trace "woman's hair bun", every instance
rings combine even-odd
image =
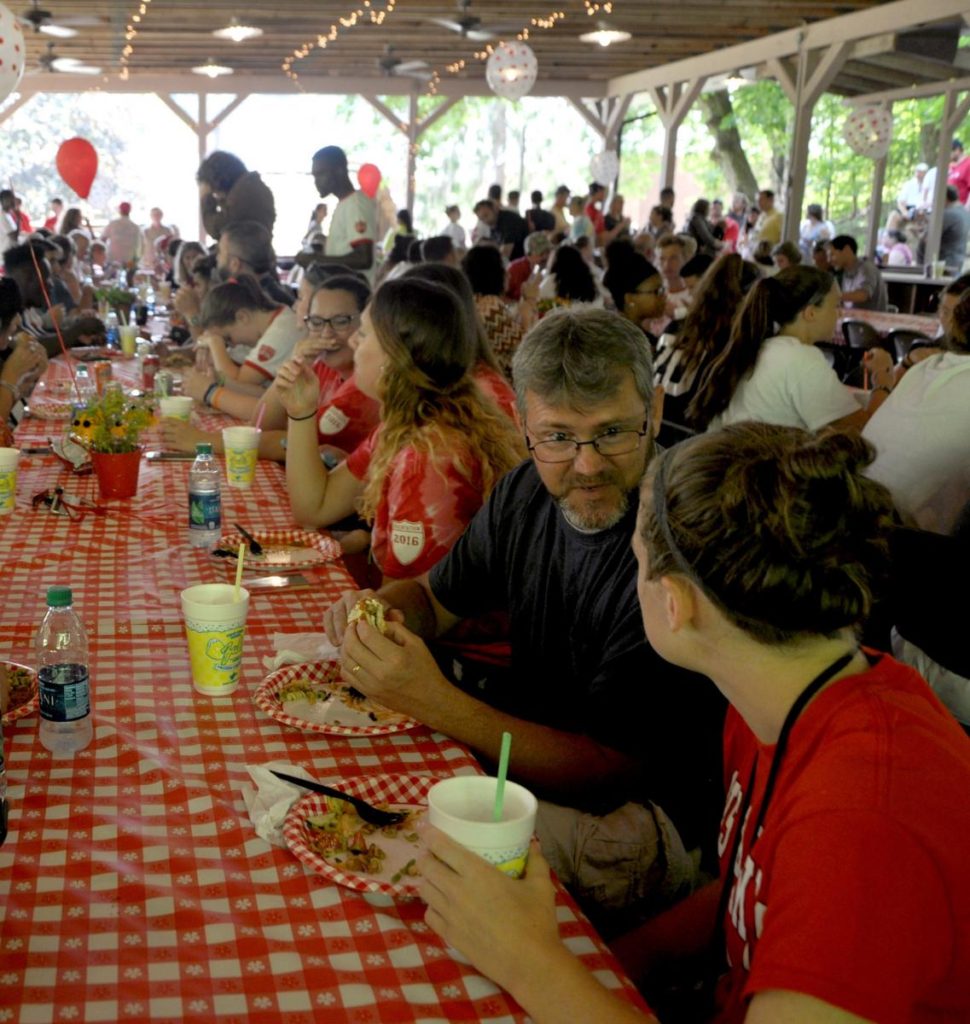
[[[864,474],[875,450],[858,435],[832,432],[810,434],[800,429],[745,422],[683,442],[665,456],[664,481],[667,529],[653,528],[646,517],[645,533],[652,576],[687,568],[731,620],[763,642],[782,643],[806,634],[831,634],[864,621],[882,584],[888,555],[888,530],[895,513],[887,490]],[[668,540],[673,540],[679,552],[672,554]]]

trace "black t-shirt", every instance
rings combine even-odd
[[[514,260],[524,256],[524,241],[529,232],[525,219],[513,210],[502,209],[497,212],[496,222],[491,231],[492,240],[501,245],[511,244],[512,248],[510,259]]]
[[[490,680],[473,695],[502,711],[564,731],[589,735],[605,745],[635,757],[643,766],[643,786],[635,793],[618,793],[614,805],[629,799],[653,799],[671,816],[688,845],[713,836],[723,797],[721,785],[721,729],[726,703],[709,681],[663,661],[646,641],[636,590],[637,565],[630,546],[636,518],[636,494],[624,519],[612,529],[586,535],[570,526],[540,480],[532,462],[525,463],[502,479],[450,553],[430,571],[430,586],[437,600],[452,613],[466,619],[499,609],[509,614],[512,660],[510,673]]]
[[[532,207],[527,212],[526,218],[528,227],[531,232],[540,231],[551,231],[555,230],[555,218],[553,214],[547,211],[537,207]]]

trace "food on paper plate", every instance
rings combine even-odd
[[[382,634],[386,634],[385,608],[379,599],[371,597],[359,599],[348,615],[348,625],[361,620],[376,629]]]
[[[307,818],[308,846],[329,862],[347,870],[367,874],[381,874],[388,854],[371,838],[398,837],[417,847],[418,838],[410,812],[402,823],[381,828],[363,822],[350,803],[335,798],[325,797],[327,812]],[[416,876],[415,860],[410,860],[391,880],[397,883],[403,875]],[[387,805],[377,805],[388,810]]]
[[[329,700],[332,695],[332,691],[322,686],[315,686],[309,679],[301,678],[292,681],[278,691],[278,697],[281,703],[288,703],[302,700],[312,704]]]

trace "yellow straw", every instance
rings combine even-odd
[[[244,562],[245,548],[245,542],[241,542],[238,547],[234,597],[235,602],[240,602],[240,592]]]

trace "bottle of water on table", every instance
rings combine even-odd
[[[221,531],[221,487],[219,467],[212,455],[212,444],[199,442],[196,447],[196,458],[189,472],[189,509],[188,538],[190,546],[210,551],[217,545]]]
[[[105,329],[106,345],[110,348],[119,348],[120,344],[119,321],[117,313],[112,309],[108,314],[106,320]]]
[[[42,745],[56,757],[67,757],[88,746],[93,736],[88,665],[88,643],[84,628],[73,608],[73,596],[70,587],[52,586],[47,591],[47,611],[36,636],[36,651],[39,680],[40,712],[40,738]]]

